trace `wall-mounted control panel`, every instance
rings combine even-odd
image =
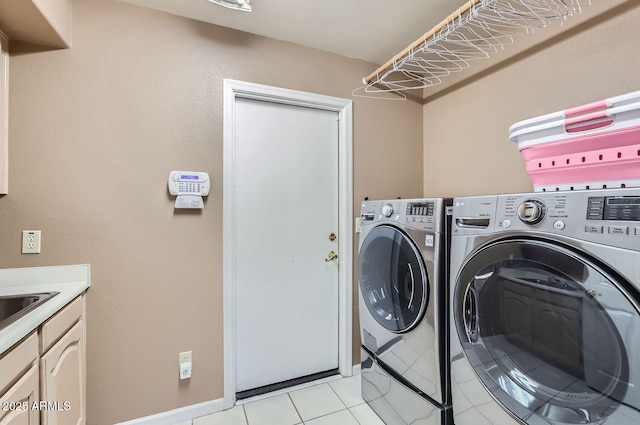
[[[169,175],[168,182],[169,193],[176,196],[175,208],[179,208],[200,209],[204,208],[204,203],[202,197],[208,195],[210,190],[210,180],[207,172],[177,171],[171,171]]]

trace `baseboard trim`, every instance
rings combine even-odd
[[[114,424],[115,425],[173,425],[184,421],[188,421],[203,416],[219,412],[223,410],[223,398],[218,399],[192,405],[144,417]],[[352,365],[352,372],[354,376],[360,375],[360,364]],[[324,378],[327,382],[335,379],[339,379],[339,374],[335,377]],[[243,400],[240,404],[245,403],[250,400]]]
[[[209,401],[188,406],[152,415],[120,423],[113,425],[172,425],[184,421],[189,421],[195,418],[219,412],[223,410],[223,400],[221,397],[220,399]]]

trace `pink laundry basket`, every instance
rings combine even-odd
[[[640,187],[640,90],[596,102],[530,119],[513,124],[509,129],[510,140],[516,142],[525,162],[526,170],[533,182],[535,191],[546,191],[628,187]]]

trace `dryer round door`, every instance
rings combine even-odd
[[[458,273],[454,289],[452,310],[455,326],[466,357],[482,384],[502,406],[523,422],[553,424],[640,423],[640,369],[637,364],[640,353],[640,315],[628,282],[594,260],[572,248],[550,241],[524,238],[495,241],[475,252],[463,265]]]
[[[413,329],[420,321],[424,315],[429,298],[429,287],[423,259],[418,249],[409,237],[398,228],[386,225],[380,225],[370,231],[361,244],[359,256],[359,284],[361,293],[368,310],[378,323],[386,329],[395,333],[401,333]]]

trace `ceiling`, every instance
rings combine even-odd
[[[237,11],[211,3],[207,0],[120,0],[125,2],[259,35],[335,53],[352,58],[360,59],[379,64],[384,63],[425,33],[462,4],[464,0],[309,0],[251,0],[252,12]]]
[[[207,0],[118,0],[124,2],[275,39],[294,43],[374,63],[371,68],[372,73],[380,65],[385,63],[464,4],[466,0],[251,0],[252,12],[238,11],[214,4]],[[476,75],[532,47],[579,26],[585,22],[625,3],[634,3],[638,0],[620,0],[582,1],[587,7],[582,7],[582,12],[559,24],[553,24],[532,36],[518,38],[517,43],[493,54],[490,60],[475,61],[469,69],[449,75],[439,83],[406,96],[416,100],[420,97],[424,101]]]

